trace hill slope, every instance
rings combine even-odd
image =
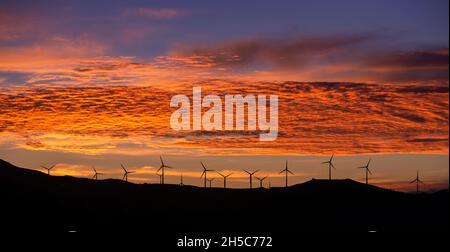
[[[70,177],[53,177],[40,172],[16,167],[0,159],[0,194],[2,201],[1,216],[9,216],[5,224],[8,228],[65,231],[73,229],[95,232],[121,230],[147,230],[151,227],[159,232],[214,231],[238,230],[252,232],[283,232],[293,228],[299,232],[308,231],[361,231],[366,232],[370,230],[387,231],[448,231],[448,191],[442,191],[434,194],[412,195],[388,190],[350,180],[313,180],[286,188],[258,189],[207,189],[190,186],[141,184],[134,184],[118,180],[96,180]]]

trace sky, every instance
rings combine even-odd
[[[287,159],[294,174],[289,183],[301,183],[313,178],[328,178],[328,168],[322,163],[335,153],[334,178],[349,178],[364,181],[364,172],[357,168],[372,158],[370,183],[402,191],[414,190],[414,185],[409,183],[419,169],[426,190],[448,189],[449,103],[448,83],[449,5],[447,0],[369,1],[364,0],[276,1],[0,1],[0,157],[20,166],[41,170],[40,166],[57,164],[52,174],[92,177],[92,165],[105,174],[104,178],[122,178],[120,163],[138,172],[129,176],[130,181],[138,183],[157,183],[160,154],[174,168],[167,172],[166,182],[179,183],[181,173],[186,184],[202,186],[200,161],[216,171],[234,172],[227,184],[237,188],[248,187],[248,177],[241,169],[260,170],[257,176],[269,176],[266,186],[282,186],[284,182],[281,172]],[[170,127],[171,97],[180,94],[192,97],[192,87],[201,87],[204,95],[250,94],[279,95],[279,129],[277,141],[260,143],[257,131],[175,131]],[[212,174],[214,186],[222,186],[219,174]]]

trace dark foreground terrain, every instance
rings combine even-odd
[[[118,180],[96,180],[70,177],[53,177],[37,171],[19,168],[0,160],[0,185],[2,228],[17,231],[39,231],[66,232],[73,230],[80,232],[133,232],[131,231],[186,234],[212,232],[247,232],[266,235],[275,232],[346,231],[406,231],[410,232],[423,231],[448,231],[448,190],[427,194],[414,195],[397,192],[363,184],[350,180],[313,180],[287,188],[257,189],[207,189],[189,186],[142,184],[133,184]]]

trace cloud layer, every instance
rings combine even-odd
[[[1,93],[0,98],[0,128],[1,134],[14,134],[25,139],[19,144],[24,148],[92,153],[106,153],[129,149],[137,152],[161,148],[166,148],[178,153],[183,152],[194,152],[198,148],[206,148],[210,154],[232,153],[241,154],[279,153],[316,154],[335,152],[345,154],[368,153],[402,153],[407,152],[444,153],[448,152],[448,86],[417,87],[413,85],[400,86],[367,84],[339,83],[307,83],[297,82],[265,83],[238,83],[221,81],[203,86],[203,95],[216,94],[222,97],[226,94],[275,94],[279,96],[279,136],[277,141],[273,143],[258,142],[258,132],[238,132],[174,131],[170,129],[170,115],[175,109],[169,106],[172,95],[181,94],[192,96],[192,90],[187,87],[175,91],[149,87],[107,86],[106,87],[25,89],[16,93]]]

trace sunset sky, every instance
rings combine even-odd
[[[0,157],[19,166],[36,169],[43,165],[58,164],[52,174],[92,177],[91,165],[107,175],[102,178],[122,178],[121,163],[138,173],[129,176],[130,181],[138,183],[156,183],[160,178],[155,174],[161,154],[174,169],[167,171],[166,183],[178,183],[182,172],[185,184],[202,185],[200,160],[213,170],[235,172],[228,182],[229,187],[248,187],[248,177],[241,169],[262,170],[255,175],[270,177],[271,186],[282,186],[284,182],[281,172],[286,159],[295,175],[290,178],[291,183],[301,183],[313,178],[328,178],[328,168],[321,163],[334,153],[336,169],[332,177],[363,181],[364,172],[357,168],[372,158],[372,183],[388,188],[406,191],[415,189],[410,183],[418,169],[427,189],[448,188],[449,166],[449,4],[448,0],[312,1],[89,1],[0,1]],[[273,142],[258,141],[259,132],[245,131],[175,131],[170,128],[171,97],[178,94],[192,96],[192,87],[202,87],[203,95],[250,94],[279,95],[279,138]],[[217,178],[213,185],[222,186],[218,174]]]

